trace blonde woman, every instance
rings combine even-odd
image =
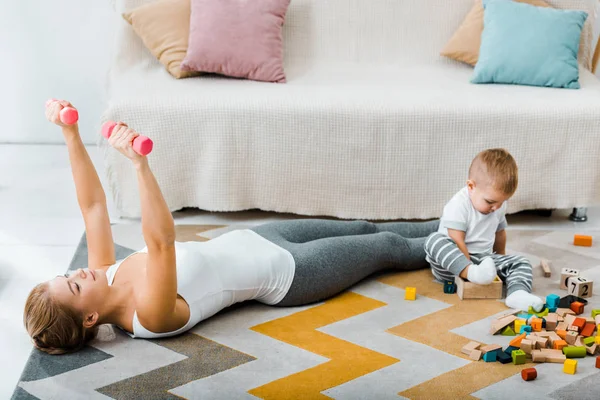
[[[252,300],[275,306],[295,306],[320,301],[341,292],[374,272],[389,268],[408,270],[428,267],[424,250],[425,238],[438,229],[438,221],[419,223],[386,223],[376,224],[364,221],[339,221],[308,219],[269,223],[252,229],[232,231],[208,242],[176,242],[173,219],[146,158],[132,151],[132,141],[139,135],[125,124],[118,124],[109,140],[110,145],[130,159],[137,173],[141,203],[143,235],[146,247],[122,260],[116,261],[105,196],[97,174],[80,138],[77,125],[63,125],[58,114],[63,107],[72,107],[67,101],[57,101],[47,106],[46,117],[61,127],[67,146],[79,204],[85,222],[88,250],[88,269],[80,269],[69,275],[56,277],[35,287],[27,298],[24,314],[25,326],[37,348],[53,355],[80,350],[95,335],[100,324],[115,324],[133,337],[154,338],[177,335],[234,303]]]

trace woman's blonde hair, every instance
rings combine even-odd
[[[24,324],[26,329],[33,341],[36,348],[49,354],[61,354],[79,351],[87,342],[95,337],[98,331],[97,327],[85,328],[83,324],[83,317],[78,313],[65,305],[60,303],[50,294],[48,282],[44,282],[36,286],[29,295],[26,301],[24,312]]]

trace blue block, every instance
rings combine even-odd
[[[512,351],[521,349],[518,347],[512,346],[508,346],[505,351],[504,351],[507,355],[512,356]]]
[[[558,307],[548,307],[549,312],[554,313],[555,313]]]
[[[548,308],[554,308],[555,310],[551,312],[553,312],[558,308],[560,300],[560,296],[559,296],[555,294],[551,294],[546,297],[546,304]]]
[[[532,331],[532,327],[528,325],[526,325],[521,327],[519,334],[527,333],[531,333]]]
[[[544,318],[542,318],[542,328],[545,329],[546,327],[546,319]]]
[[[457,287],[455,282],[453,281],[444,281],[444,293],[449,294],[451,294],[456,293]]]
[[[497,358],[497,350],[489,352],[488,352],[483,355],[483,360],[486,362],[496,362]]]
[[[528,320],[532,315],[533,317],[533,314],[525,313],[521,313],[516,316],[519,318],[525,319]]]
[[[504,351],[498,351],[497,354],[497,361],[503,364],[506,364],[512,362],[512,357]]]

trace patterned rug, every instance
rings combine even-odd
[[[34,350],[23,372],[13,399],[270,399],[474,399],[597,399],[600,374],[592,357],[580,359],[576,375],[562,373],[562,364],[536,364],[538,379],[528,382],[522,380],[519,372],[533,364],[520,365],[476,362],[461,353],[461,348],[471,340],[507,346],[511,337],[488,334],[493,317],[507,310],[500,300],[460,300],[456,294],[444,294],[442,285],[433,281],[429,269],[408,273],[389,273],[369,278],[342,294],[325,302],[304,307],[280,308],[249,302],[227,309],[178,337],[152,341],[129,338],[118,329],[104,325],[97,339],[79,353],[52,357]],[[526,255],[537,267],[540,257],[551,260],[552,278],[544,278],[540,267],[534,269],[534,292],[542,297],[552,293],[567,295],[559,287],[560,269],[564,267],[578,268],[588,278],[600,283],[600,246],[576,247],[572,245],[573,231],[509,231],[508,252]],[[113,226],[117,256],[121,258],[143,246],[141,228],[138,224]],[[178,225],[177,241],[205,241],[242,226]],[[87,249],[84,236],[69,269],[87,266]],[[417,287],[417,301],[403,300],[406,286]],[[593,308],[600,308],[600,295],[588,299],[585,315]]]

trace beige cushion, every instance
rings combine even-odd
[[[484,26],[484,9],[482,4],[482,0],[476,0],[472,8],[465,18],[463,22],[443,49],[440,54],[442,55],[474,66],[478,62],[479,50],[481,43],[481,36]],[[541,0],[515,0],[520,2],[543,7],[550,7],[547,3]]]
[[[181,71],[180,66],[187,53],[191,10],[190,0],[160,0],[140,7],[123,14],[123,18],[129,23],[148,49],[166,68],[171,75],[176,78],[185,78],[199,73]]]

